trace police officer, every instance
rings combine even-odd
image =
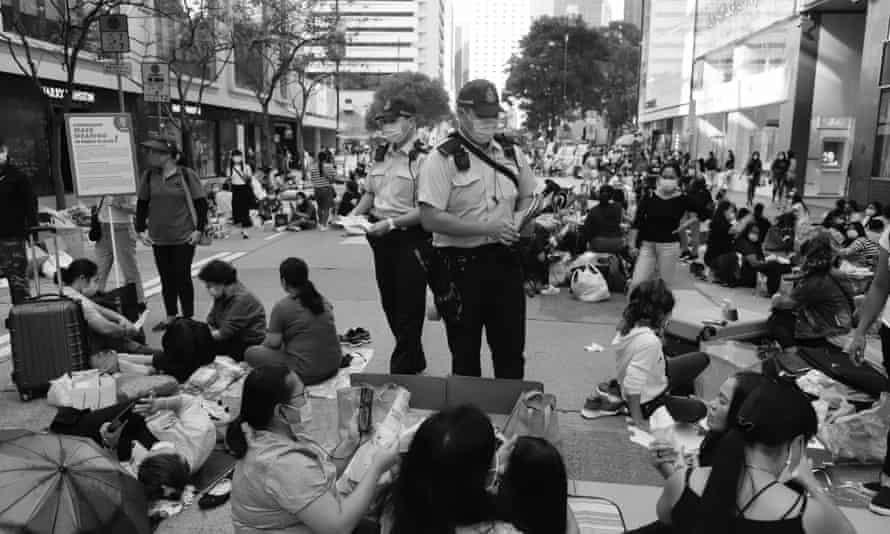
[[[460,90],[457,101],[458,129],[429,154],[422,169],[418,197],[421,221],[424,227],[433,233],[433,245],[439,255],[444,257],[453,290],[460,300],[459,313],[443,315],[452,359],[452,372],[458,375],[481,376],[480,353],[483,326],[491,349],[495,378],[523,378],[526,306],[520,255],[517,246],[520,220],[525,209],[530,205],[537,184],[525,156],[503,137],[494,135],[499,127],[501,110],[496,89],[490,81],[474,79]]]
[[[351,215],[370,214],[370,220],[376,221],[366,234],[373,251],[376,276],[385,315],[396,342],[390,361],[390,372],[398,374],[418,374],[427,367],[422,345],[422,335],[426,298],[426,276],[415,255],[417,245],[430,237],[420,225],[419,211],[416,204],[417,175],[422,159],[429,150],[417,137],[416,107],[405,99],[393,98],[385,103],[382,113],[376,117],[386,143],[376,149],[363,196]]]

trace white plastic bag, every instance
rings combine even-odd
[[[887,453],[886,446],[886,438],[890,421],[890,393],[885,392],[877,402],[869,409],[835,418],[827,421],[819,427],[818,437],[835,458],[856,459],[865,463],[878,463],[883,462]]]
[[[47,401],[51,406],[62,407],[70,407],[78,409],[99,409],[114,405],[117,401],[117,391],[116,380],[113,376],[101,373],[97,370],[93,369],[85,371],[80,371],[64,375],[52,381],[47,396]]]
[[[590,264],[577,268],[572,271],[570,285],[571,293],[578,299],[585,302],[597,302],[609,299],[610,295],[607,282],[605,278],[595,266]]]
[[[58,271],[58,267],[56,265],[56,260],[55,255],[51,255],[45,259],[45,260],[42,264],[40,269],[43,276],[49,279],[53,279]],[[69,267],[73,260],[73,258],[66,252],[60,249],[59,254],[59,262],[63,269]]]

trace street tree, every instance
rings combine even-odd
[[[83,59],[95,59],[100,49],[98,26],[100,16],[112,13],[148,13],[149,7],[140,0],[42,0],[42,11],[36,7],[36,0],[11,3],[9,12],[4,12],[0,42],[5,42],[15,66],[33,83],[34,91],[43,102],[48,123],[49,138],[50,168],[57,208],[62,209],[66,206],[65,187],[62,169],[62,139],[63,117],[72,110],[72,99],[78,67]],[[54,63],[60,67],[64,77],[60,84],[62,88],[61,111],[57,114],[46,90],[47,71],[52,68],[44,65]]]
[[[441,81],[437,79],[432,79],[424,73],[406,71],[393,74],[385,78],[378,88],[374,91],[373,100],[365,115],[365,126],[367,130],[373,132],[379,129],[374,118],[380,114],[387,100],[396,97],[403,98],[414,104],[417,111],[417,127],[431,127],[452,117],[448,95]]]
[[[506,89],[511,97],[518,99],[521,107],[527,114],[526,126],[531,130],[554,128],[563,120],[580,111],[602,109],[605,78],[605,63],[609,58],[608,42],[603,32],[586,25],[580,17],[545,17],[535,19],[529,32],[520,42],[520,51],[510,59],[507,69],[508,75]]]
[[[168,119],[181,134],[182,156],[188,166],[194,166],[192,135],[196,126],[196,117],[188,112],[187,104],[201,106],[207,90],[220,78],[231,61],[234,51],[234,43],[231,25],[232,18],[228,7],[217,0],[156,0],[157,18],[160,39],[145,46],[147,61],[154,60],[168,65],[175,99],[180,103],[175,109],[169,104],[158,105],[158,120]]]
[[[287,83],[295,89],[291,98],[290,107],[294,114],[296,121],[295,141],[296,145],[296,156],[301,162],[303,157],[305,142],[303,135],[303,125],[312,97],[326,86],[326,82],[334,78],[336,72],[330,69],[318,72],[309,71],[310,66],[318,67],[319,62],[313,54],[307,54],[294,61]],[[325,58],[321,58],[321,63],[324,63]]]
[[[609,58],[605,68],[605,84],[602,91],[603,101],[602,111],[606,118],[610,129],[615,134],[619,134],[622,129],[632,127],[636,121],[638,102],[641,31],[634,25],[624,22],[613,22],[604,30],[609,50]]]
[[[263,138],[263,160],[268,164],[275,160],[271,118],[269,108],[276,91],[288,85],[291,73],[299,69],[307,54],[314,54],[317,60],[317,50],[332,50],[332,44],[343,41],[342,33],[338,26],[339,16],[337,12],[326,9],[328,3],[321,0],[243,0],[232,9],[235,14],[234,31],[236,62],[244,67],[237,72],[250,87],[261,109]]]

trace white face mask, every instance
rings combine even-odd
[[[281,405],[279,409],[279,416],[288,426],[293,437],[303,434],[307,423],[311,421],[312,417],[311,405],[305,392],[299,406],[289,404]]]
[[[404,140],[405,134],[407,129],[403,124],[402,119],[399,119],[394,122],[384,124],[382,127],[382,135],[387,143],[397,144]]]
[[[678,186],[676,179],[662,178],[659,183],[659,186],[662,192],[666,194],[670,194],[676,191]]]
[[[6,151],[0,151],[0,166],[5,165],[7,165],[6,164],[8,160],[8,152]]]
[[[751,243],[756,243],[759,239],[759,235],[757,234],[749,234],[748,237],[749,241],[753,242]]]
[[[498,118],[473,118],[465,115],[461,123],[463,131],[468,138],[477,144],[484,145],[489,143],[498,130],[499,122]]]
[[[232,162],[236,164],[240,164],[242,161],[242,157],[240,156],[233,156],[232,158]]]

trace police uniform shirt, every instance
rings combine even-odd
[[[372,214],[379,219],[394,218],[405,214],[416,207],[416,193],[417,183],[416,179],[424,154],[418,153],[413,162],[410,161],[410,153],[414,148],[417,137],[413,136],[398,149],[390,146],[383,161],[375,161],[369,171],[366,186],[366,191],[374,195]]]
[[[516,173],[519,185],[519,192],[511,180],[469,152],[470,169],[463,171],[458,171],[453,156],[444,156],[437,150],[431,151],[424,163],[421,171],[418,189],[418,201],[446,212],[468,222],[513,221],[518,196],[530,197],[536,189],[536,181],[524,156],[517,148],[515,161],[506,155],[502,146],[493,139],[485,150],[490,158]],[[487,236],[456,236],[434,233],[433,246],[470,248],[499,242],[494,238]]]

